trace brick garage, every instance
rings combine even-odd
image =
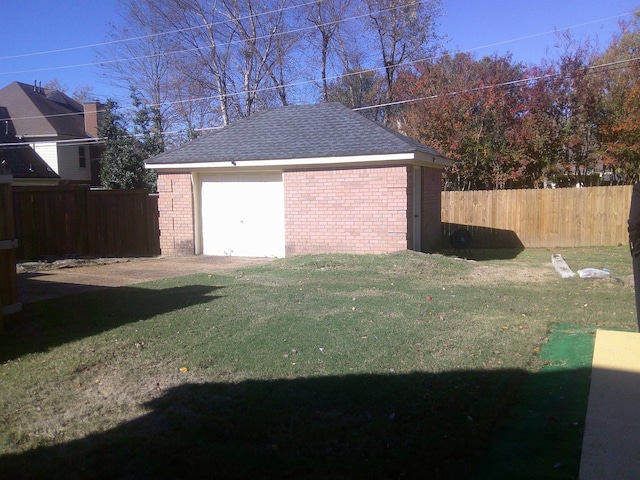
[[[344,253],[375,254],[406,250],[433,251],[439,246],[441,171],[447,160],[431,149],[365,118],[340,104],[325,104],[279,108],[259,113],[148,161],[147,167],[158,171],[161,246],[163,255],[188,255],[195,254],[261,256],[279,256],[316,253]]]

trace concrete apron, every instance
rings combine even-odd
[[[640,478],[640,333],[597,330],[592,365],[592,373],[580,467],[580,480],[636,480]]]

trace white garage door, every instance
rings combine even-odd
[[[284,191],[281,173],[252,173],[250,174],[233,174],[204,176],[201,183],[203,254],[208,255],[222,255],[264,257],[285,257],[284,234]]]

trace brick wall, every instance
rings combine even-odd
[[[158,202],[160,237],[160,246],[162,255],[176,256],[191,255],[195,254],[194,229],[193,221],[194,213],[191,174],[162,173],[158,172],[158,185],[159,197]]]
[[[407,249],[407,184],[408,176],[406,166],[392,167],[336,170],[285,172],[283,176],[285,196],[285,230],[287,255],[311,253],[347,253],[368,254],[385,253]]]

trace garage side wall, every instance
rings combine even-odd
[[[161,254],[169,256],[183,256],[195,254],[194,229],[194,211],[191,174],[159,173],[157,182],[159,194],[158,202]]]
[[[441,243],[441,201],[442,179],[442,173],[440,169],[422,167],[422,209],[421,216],[422,220],[421,233],[422,252],[435,252],[439,250]]]
[[[407,249],[407,166],[394,167],[283,172],[285,199],[285,233],[286,255],[325,253],[342,253],[371,254],[388,253]]]

